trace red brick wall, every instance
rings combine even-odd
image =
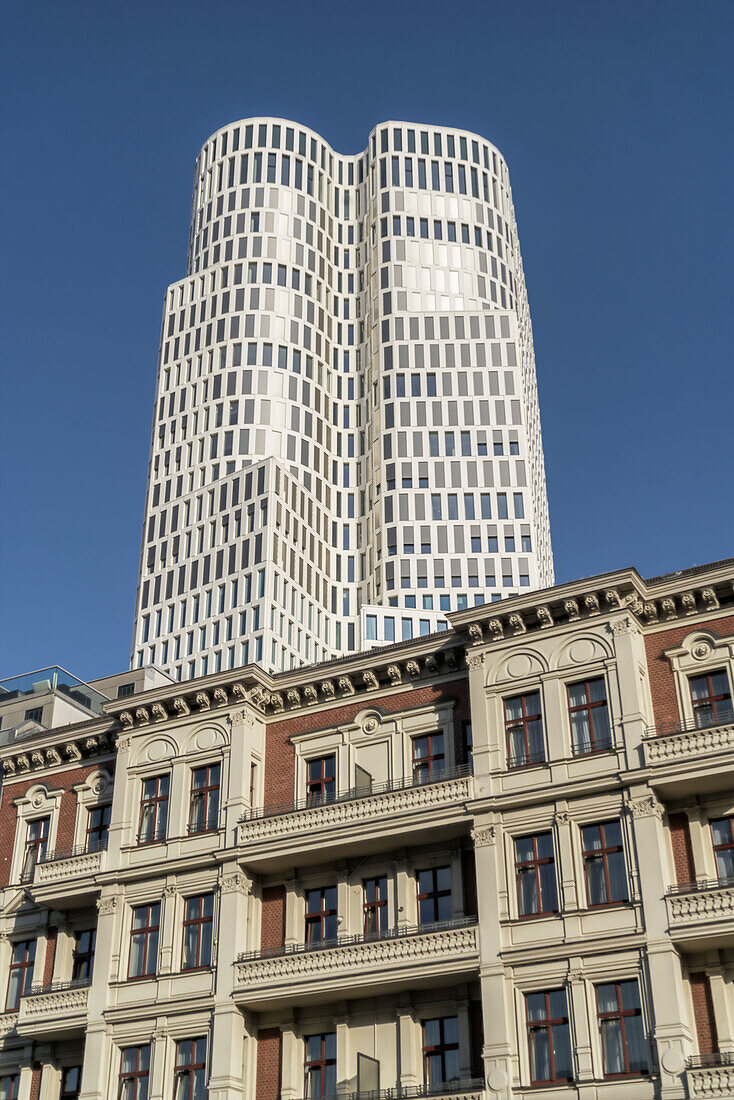
[[[295,789],[295,750],[289,739],[292,735],[324,729],[350,722],[358,712],[369,707],[379,708],[383,713],[394,713],[432,704],[454,700],[454,738],[457,754],[457,763],[464,763],[460,755],[462,736],[462,722],[470,717],[468,678],[464,677],[447,683],[424,685],[389,696],[362,698],[327,711],[307,712],[268,725],[266,737],[264,789],[264,805],[287,803],[293,800]]]
[[[57,943],[57,929],[51,925],[48,929],[46,949],[42,982],[44,986],[51,983],[53,976],[53,972]]]
[[[281,947],[284,943],[285,923],[285,888],[279,885],[270,887],[264,887],[262,891],[261,920],[261,949]]]
[[[38,1100],[40,1093],[42,1066],[34,1065],[31,1071],[30,1100]]]
[[[475,853],[469,850],[462,851],[462,870],[464,901],[464,911],[467,916],[476,916],[478,911],[477,906],[477,891],[476,876]]]
[[[694,882],[696,877],[695,873],[688,817],[685,813],[672,813],[668,817],[674,864],[677,884],[681,885]]]
[[[690,983],[693,1005],[695,1026],[698,1040],[699,1054],[704,1055],[718,1051],[718,1040],[709,980],[708,975],[704,972],[690,973]]]
[[[26,775],[22,780],[5,781],[0,794],[0,835],[3,839],[3,853],[0,859],[0,888],[8,885],[17,820],[17,812],[13,801],[24,796],[30,788],[40,784],[51,790],[63,789],[65,793],[61,799],[55,845],[56,849],[73,846],[77,806],[77,795],[71,788],[84,782],[91,772],[102,766],[112,771],[109,760],[73,769],[51,773],[41,776]]]
[[[689,622],[668,630],[652,633],[646,636],[645,641],[649,679],[654,713],[655,723],[677,721],[682,717],[679,713],[674,678],[669,660],[663,654],[664,650],[678,646],[692,631],[700,629],[705,630],[717,637],[727,636],[734,633],[734,616],[728,616],[711,622],[701,621]]]
[[[281,1062],[281,1034],[279,1029],[275,1028],[260,1029],[258,1033],[257,1044],[256,1100],[279,1100],[280,1094]]]

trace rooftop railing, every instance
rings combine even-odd
[[[241,953],[238,957],[239,962],[278,957],[294,954],[300,954],[358,944],[381,942],[440,932],[446,930],[473,926],[477,924],[477,919],[474,915],[437,922],[393,928],[373,933],[362,933],[338,936],[334,938],[311,942],[278,945],[272,948],[263,948]]]
[[[369,783],[338,792],[330,796],[309,797],[289,802],[275,803],[262,807],[256,807],[244,813],[240,820],[243,821],[287,814],[365,798],[381,794],[427,786],[472,775],[472,768],[470,764],[437,770],[430,776],[417,778],[413,776],[397,778],[385,781]]]
[[[105,696],[59,666],[52,666],[25,674],[0,680],[0,703],[56,691],[62,693],[101,716],[103,712],[103,704],[108,701]]]
[[[324,1094],[322,1100],[423,1100],[423,1098],[457,1096],[469,1092],[483,1091],[485,1087],[484,1078],[463,1078],[440,1084],[413,1086],[398,1086],[391,1088],[376,1090],[363,1090]]]

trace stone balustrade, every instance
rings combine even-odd
[[[101,872],[104,867],[107,852],[103,850],[88,852],[81,852],[39,863],[35,867],[34,886],[42,886],[64,882],[68,880],[74,880]]]
[[[680,759],[704,758],[715,753],[734,750],[734,721],[705,728],[686,728],[676,731],[647,737],[643,743],[645,764],[649,766],[663,765]]]
[[[721,1066],[700,1067],[689,1069],[686,1075],[688,1094],[694,1100],[701,1098],[720,1098],[728,1100],[734,1095],[734,1065],[719,1065]]]

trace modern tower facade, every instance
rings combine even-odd
[[[273,671],[427,633],[443,627],[445,613],[554,583],[531,326],[507,168],[497,148],[471,132],[393,122],[375,127],[362,154],[342,157],[313,131],[282,119],[260,118],[227,125],[206,142],[196,163],[186,276],[168,289],[164,311],[132,658],[134,666],[155,664],[181,680],[257,661]]]

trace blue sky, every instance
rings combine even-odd
[[[533,320],[557,580],[563,581],[632,564],[649,576],[734,554],[732,492],[732,374],[734,9],[730,0],[528,0],[439,3],[322,3],[128,0],[126,4],[11,0],[4,17],[3,229],[0,428],[2,484],[0,676],[59,662],[84,679],[122,670],[129,656],[160,318],[165,287],[184,273],[192,168],[199,146],[214,129],[238,118],[264,113],[311,125],[343,153],[362,150],[369,130],[385,118],[453,125],[479,131],[500,147],[509,164]]]

